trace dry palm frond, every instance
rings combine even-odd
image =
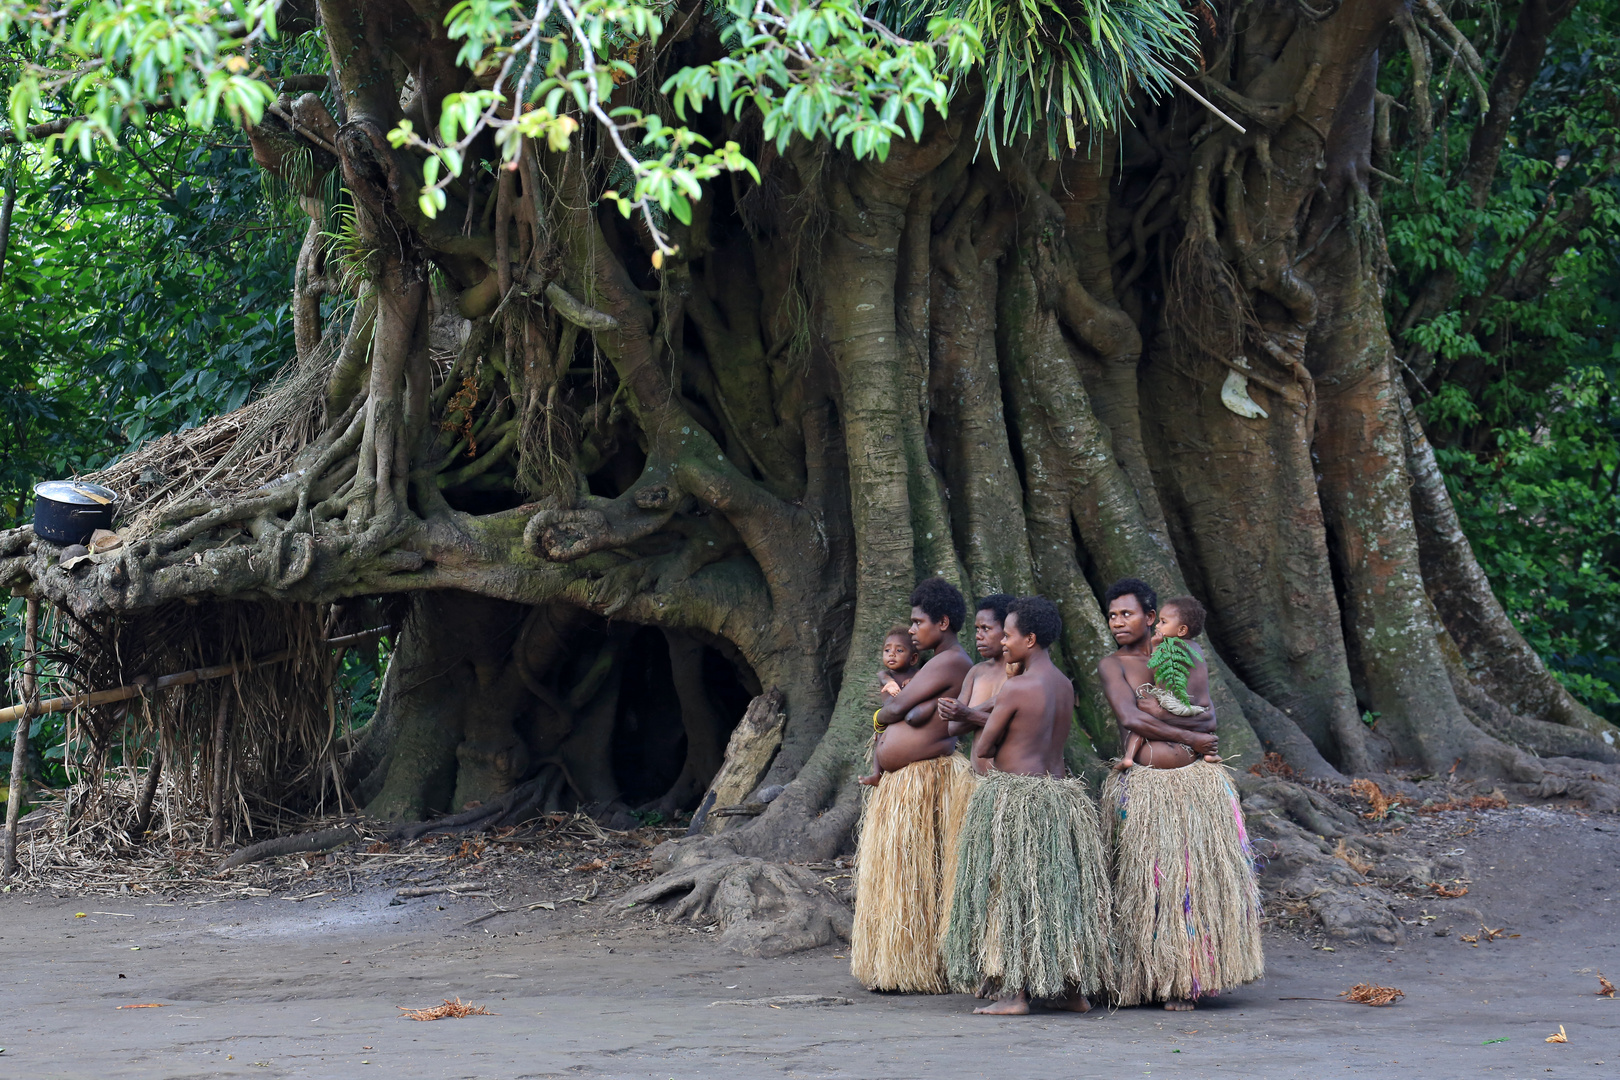
[[[431,1021],[446,1018],[461,1018],[473,1015],[495,1015],[483,1007],[461,1002],[459,996],[453,1001],[446,998],[440,1006],[413,1010],[404,1006],[396,1006],[403,1013],[401,1018],[417,1021]]]
[[[1545,1038],[1544,1042],[1558,1044],[1569,1042],[1563,1025],[1560,1025],[1558,1032]]]
[[[1359,778],[1351,782],[1350,790],[1370,803],[1370,810],[1362,815],[1365,819],[1379,821],[1383,820],[1392,808],[1407,801],[1403,795],[1386,795],[1375,781],[1364,778]]]
[[[68,713],[64,761],[72,780],[46,825],[30,838],[29,876],[95,875],[96,867],[137,856],[155,836],[172,852],[205,847],[215,775],[223,776],[220,802],[227,841],[282,830],[290,819],[349,809],[341,783],[342,719],[329,692],[336,670],[314,605],[219,602],[193,605],[176,603],[150,610],[81,619],[54,609],[47,628],[43,693],[64,694],[140,683],[145,678],[282,654],[287,659],[221,679],[177,686],[138,699]],[[224,704],[228,724],[221,767],[216,774],[215,731]]]
[[[1372,1006],[1385,1006],[1404,996],[1404,992],[1396,988],[1357,983],[1349,990],[1341,992],[1339,996],[1350,1002]]]

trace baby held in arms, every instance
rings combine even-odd
[[[883,670],[880,675],[880,693],[886,698],[896,695],[906,686],[919,670],[920,654],[912,640],[908,628],[896,624],[886,636],[882,648]]]
[[[882,679],[895,684],[882,686],[885,703],[874,715],[874,771],[859,782],[876,787],[884,773],[955,752],[956,743],[937,707],[939,698],[958,695],[971,661],[957,639],[967,610],[959,590],[941,578],[932,578],[921,581],[912,595],[912,616],[906,639],[910,653],[901,653],[898,627],[885,638]],[[933,654],[920,668],[912,667],[925,649]]]
[[[1203,631],[1206,612],[1202,605],[1193,597],[1178,597],[1162,603],[1151,643],[1153,650],[1147,665],[1154,674],[1154,682],[1136,687],[1137,699],[1152,701],[1170,715],[1170,722],[1180,719],[1197,722],[1207,718],[1211,705],[1208,690],[1207,664],[1197,646],[1191,642]],[[1127,737],[1121,759],[1113,768],[1122,771],[1138,764],[1161,768],[1178,767],[1189,762],[1189,752],[1183,745],[1150,741],[1131,732]],[[1217,754],[1206,754],[1203,759],[1214,764],[1221,760]],[[1197,688],[1197,693],[1189,691],[1189,684]]]

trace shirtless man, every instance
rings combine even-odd
[[[939,697],[960,695],[963,682],[973,664],[957,638],[965,618],[966,606],[960,590],[938,577],[923,580],[912,593],[911,636],[918,650],[933,650],[933,655],[900,691],[875,713],[874,724],[879,730],[874,751],[876,772],[860,779],[862,784],[877,785],[883,773],[895,771],[908,765],[955,752],[956,741],[936,707]]]
[[[1056,607],[1040,596],[1014,600],[1004,623],[1004,656],[1023,672],[1006,680],[974,748],[974,769],[986,778],[976,787],[965,817],[959,849],[956,891],[945,947],[952,983],[960,987],[978,985],[988,978],[998,987],[1001,999],[975,1010],[978,1015],[1027,1015],[1032,996],[1045,998],[1057,1008],[1083,1013],[1091,1007],[1085,993],[1099,990],[1107,952],[1107,886],[1094,809],[1080,785],[1064,780],[1061,757],[1053,761],[1054,734],[1071,723],[1075,698],[1072,684],[1053,663],[1047,650],[1062,630]],[[1030,985],[1029,977],[1044,972],[1045,985]],[[1072,830],[1073,836],[1055,839],[1052,830]],[[1029,865],[1030,851],[1039,849],[1043,855]]]

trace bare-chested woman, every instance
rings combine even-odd
[[[1136,687],[1153,680],[1148,664],[1152,623],[1159,605],[1155,591],[1143,581],[1125,578],[1106,591],[1107,618],[1118,649],[1098,663],[1104,692],[1123,732],[1138,735],[1147,742],[1136,768],[1108,774],[1103,793],[1103,818],[1113,861],[1114,926],[1118,961],[1114,991],[1121,1006],[1159,1001],[1170,1011],[1192,1009],[1197,998],[1254,980],[1263,974],[1259,921],[1259,899],[1241,807],[1223,766],[1202,759],[1217,752],[1214,709],[1193,718],[1175,718],[1150,698],[1137,698]],[[1189,679],[1189,693],[1207,702],[1207,686],[1194,687]]]

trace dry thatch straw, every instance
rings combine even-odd
[[[1241,809],[1224,767],[1199,761],[1173,771],[1143,768],[1111,773],[1104,785],[1103,808],[1112,859],[1119,974],[1115,986],[1119,1005],[1194,998],[1258,979],[1265,972],[1260,937],[1260,900]]]
[[[939,942],[949,905],[949,891],[954,878],[957,837],[974,781],[966,757],[953,753],[885,774],[877,788],[868,790],[859,831],[855,910],[850,950],[852,975],[869,988],[922,993],[949,993]]]
[[[975,786],[962,826],[957,869],[944,947],[949,979],[958,992],[972,992],[987,978],[999,997],[1025,991],[1032,997],[1057,998],[1074,992],[1093,995],[1112,979],[1109,934],[1110,890],[1094,806],[1082,781],[992,772]]]
[[[65,794],[54,840],[87,857],[107,858],[141,845],[154,832],[176,847],[201,846],[217,777],[224,840],[242,839],[282,828],[289,819],[350,809],[343,787],[340,753],[346,731],[331,691],[336,668],[315,606],[240,602],[173,604],[153,610],[82,619],[54,610],[48,623],[44,678],[64,693],[129,684],[148,677],[291,651],[286,662],[246,670],[232,678],[175,687],[143,698],[69,712],[63,760],[74,783]],[[221,744],[216,727],[224,702],[230,723]]]
[[[334,328],[309,356],[289,363],[255,399],[234,412],[214,417],[200,426],[161,436],[86,478],[113,489],[123,497],[117,528],[128,539],[147,534],[165,508],[198,497],[227,500],[252,491],[288,473],[297,454],[316,439],[323,427],[324,392],[343,334]]]

